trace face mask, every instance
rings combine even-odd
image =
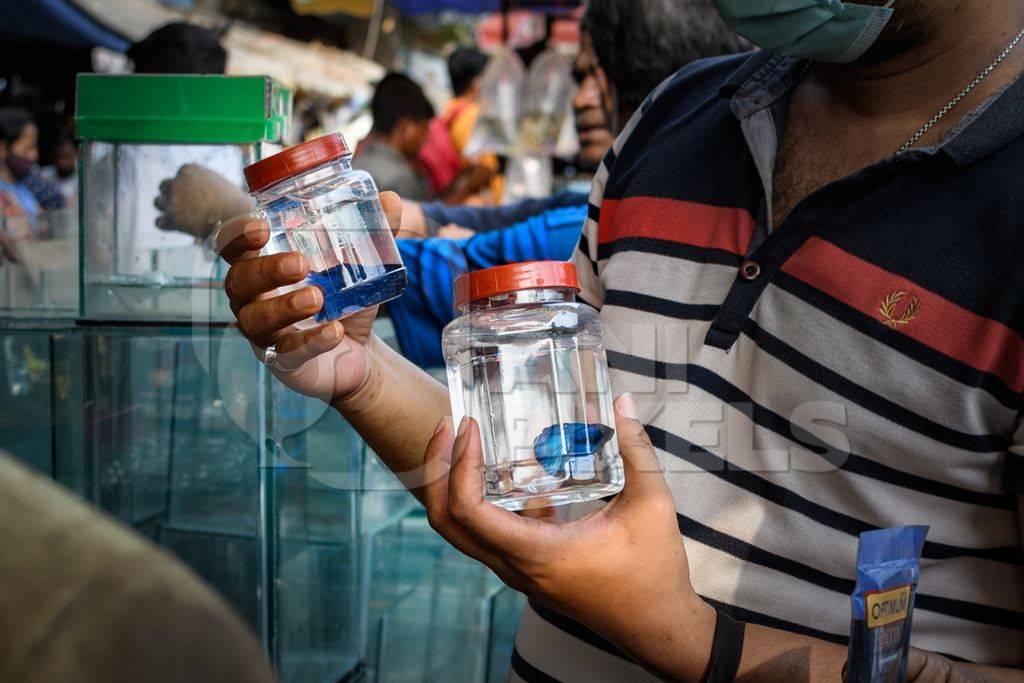
[[[724,21],[736,32],[767,51],[786,56],[825,62],[844,63],[850,62],[863,55],[876,40],[891,18],[893,0],[882,6],[871,6],[838,0],[712,0]]]
[[[16,180],[22,180],[30,174],[35,164],[34,162],[28,159],[10,154],[6,158],[6,163],[11,173]]]

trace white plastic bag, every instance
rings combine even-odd
[[[463,155],[468,157],[487,152],[510,156],[516,151],[520,120],[522,113],[522,92],[525,69],[517,53],[506,46],[493,55],[482,75],[479,100],[480,108],[474,129]]]
[[[554,153],[575,86],[568,61],[549,47],[534,59],[528,72],[524,94],[525,110],[519,137],[519,149],[524,153],[549,155]]]

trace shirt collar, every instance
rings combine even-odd
[[[1000,149],[1020,137],[1024,131],[1024,76],[1020,76],[1012,83],[975,110],[953,130],[951,134],[939,148],[959,165],[966,165],[976,161]]]
[[[928,155],[943,153],[959,165],[968,165],[1003,147],[1024,134],[1024,76],[1022,76],[970,113],[941,144],[918,151]],[[772,105],[795,86],[809,62],[772,54],[765,51],[758,51],[753,53],[720,88],[719,95],[730,100],[733,113],[741,120],[747,118],[756,112]]]

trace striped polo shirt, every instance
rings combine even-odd
[[[739,619],[846,645],[859,533],[880,527],[929,524],[912,635],[913,645],[967,661],[1024,667],[1024,563],[1016,497],[1002,485],[1003,470],[1024,448],[1020,419],[1024,383],[1024,81],[1017,81],[973,112],[938,145],[895,156],[812,193],[777,228],[770,225],[772,172],[790,95],[804,64],[764,53],[692,63],[659,87],[619,137],[595,180],[589,213],[576,256],[584,301],[600,309],[615,393],[632,391],[674,496],[694,587],[707,602]],[[651,679],[611,644],[557,613],[532,604],[524,615],[512,662],[511,680],[622,681]]]

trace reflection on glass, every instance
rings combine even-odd
[[[70,318],[78,314],[78,230],[77,213],[69,209],[42,212],[35,216],[0,217],[0,315],[16,317],[49,318]]]
[[[50,329],[25,325],[0,330],[0,448],[31,464],[183,559],[227,600],[263,640],[283,682],[336,682],[353,670],[365,669],[380,681],[429,680],[485,681],[506,668],[520,605],[487,569],[457,553],[427,526],[418,506],[339,415],[321,402],[298,396],[269,379],[240,335],[222,329],[93,327]]]

